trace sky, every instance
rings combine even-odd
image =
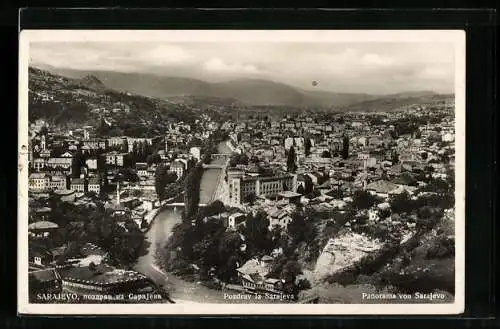
[[[268,80],[287,84],[299,88],[338,92],[384,94],[412,91],[430,91],[450,93],[454,91],[454,43],[401,43],[360,42],[356,43],[244,42],[120,42],[61,42],[31,42],[29,52],[31,65],[84,70],[108,70],[122,72],[140,72],[167,76],[186,77],[212,82],[225,81],[243,78]],[[317,85],[313,88],[312,81],[318,81]]]

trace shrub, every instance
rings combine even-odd
[[[308,279],[304,278],[305,279],[300,279],[297,284],[297,288],[300,292],[300,290],[304,290],[311,289],[312,286]]]
[[[441,237],[432,244],[426,253],[426,259],[437,259],[449,257],[453,256],[455,254],[454,239],[449,239],[445,237]]]

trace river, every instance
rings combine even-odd
[[[150,244],[148,248],[147,254],[139,258],[134,269],[146,275],[158,284],[163,284],[169,287],[170,296],[174,301],[179,302],[216,303],[224,303],[224,295],[222,291],[211,289],[195,282],[189,282],[170,274],[163,273],[159,268],[154,265],[154,256],[157,245],[163,245],[170,236],[173,228],[177,224],[181,222],[181,209],[163,209],[153,221],[150,228],[146,234],[146,239]],[[200,203],[209,203],[217,184],[218,179],[221,174],[221,169],[211,168],[204,171],[200,185]],[[218,144],[218,151],[221,153],[230,153],[231,151],[224,141]],[[221,160],[215,160],[214,163],[222,164]]]

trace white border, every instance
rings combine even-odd
[[[394,31],[380,30],[285,30],[274,31],[266,30],[239,31],[233,30],[187,30],[151,30],[147,31],[131,30],[24,30],[20,32],[19,83],[19,121],[18,228],[18,313],[23,314],[39,314],[60,315],[64,314],[89,315],[123,314],[128,315],[160,315],[167,314],[192,315],[196,314],[219,315],[343,315],[363,314],[370,315],[425,314],[459,314],[464,312],[465,274],[465,32],[461,30],[398,30]],[[455,47],[455,104],[456,182],[455,235],[456,239],[455,278],[455,300],[453,304],[252,304],[197,304],[195,308],[193,304],[127,304],[123,305],[79,304],[30,304],[28,300],[28,260],[26,256],[28,241],[28,191],[27,148],[23,150],[22,146],[28,146],[28,80],[29,44],[33,41],[49,41],[68,42],[83,41],[102,42],[125,41],[222,42],[321,42],[325,43],[382,42],[416,42],[453,43]]]

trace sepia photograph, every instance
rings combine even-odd
[[[249,31],[173,30],[156,31],[24,30],[20,36],[19,87],[18,288],[18,312],[31,314],[459,314],[464,307],[465,207],[465,36],[464,31],[405,31],[345,30]]]

